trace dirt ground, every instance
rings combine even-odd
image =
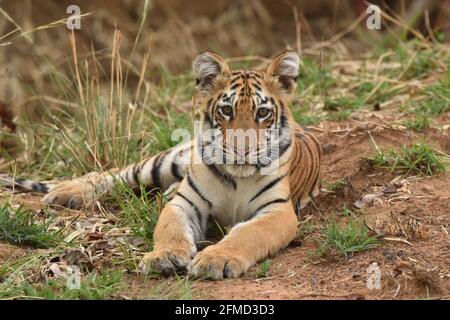
[[[449,174],[442,174],[432,177],[411,177],[404,179],[397,173],[373,168],[361,159],[374,153],[373,139],[381,150],[386,150],[417,141],[425,141],[437,149],[446,153],[450,153],[450,129],[442,130],[429,128],[420,133],[404,130],[388,124],[396,123],[396,112],[385,110],[354,114],[349,120],[338,122],[322,122],[320,126],[310,128],[320,140],[324,149],[323,180],[329,183],[341,180],[345,183],[337,192],[324,192],[302,212],[301,225],[323,225],[332,214],[342,211],[343,206],[351,208],[356,200],[367,194],[384,189],[383,195],[377,198],[360,211],[366,223],[373,231],[384,235],[381,245],[374,249],[355,254],[348,258],[327,257],[314,259],[311,254],[315,251],[317,231],[307,232],[287,248],[272,258],[268,277],[260,279],[256,278],[257,266],[253,267],[247,274],[237,280],[211,281],[193,281],[192,286],[192,299],[219,299],[414,299],[429,298],[450,299],[450,179]],[[117,298],[136,299],[152,298],[156,292],[164,292],[177,285],[177,278],[156,279],[146,278],[131,272],[124,277],[126,283]],[[381,270],[381,289],[368,289],[367,282],[370,275],[366,269],[374,262]],[[40,208],[38,195],[15,194],[13,201],[36,209]],[[26,249],[0,244],[0,257],[12,254],[22,256]],[[448,114],[434,120],[440,124],[450,123]],[[71,217],[70,213],[66,212],[60,217]]]

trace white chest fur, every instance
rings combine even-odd
[[[255,197],[264,187],[276,179],[278,175],[272,175],[262,176],[258,174],[244,178],[238,178],[234,177],[228,182],[224,181],[208,169],[203,168],[192,174],[196,174],[196,180],[198,188],[202,195],[211,202],[212,207],[203,206],[203,210],[209,210],[208,214],[212,215],[215,218],[223,225],[234,225],[254,215],[258,209],[265,203],[274,199],[289,196],[278,185],[274,185],[268,190]]]

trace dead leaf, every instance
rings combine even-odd
[[[385,194],[382,192],[377,192],[375,193],[363,195],[361,199],[360,199],[355,202],[354,205],[356,208],[361,209],[365,207],[368,204],[372,202],[376,199],[379,198]]]
[[[98,232],[90,232],[85,235],[85,239],[87,242],[91,242],[101,240],[105,239],[104,238],[104,234],[102,234]]]
[[[387,241],[402,242],[407,244],[411,246],[415,246],[413,244],[405,239],[401,238],[389,237],[384,237],[383,239]]]

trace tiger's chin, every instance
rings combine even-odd
[[[255,174],[258,170],[256,166],[255,165],[245,164],[235,164],[233,165],[229,164],[224,166],[224,171],[225,169],[226,173],[232,176],[242,178],[246,178],[251,176]]]

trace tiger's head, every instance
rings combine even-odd
[[[219,165],[229,174],[233,176],[244,177],[250,176],[262,168],[270,166],[274,160],[278,160],[290,150],[291,140],[291,114],[289,108],[289,104],[296,87],[296,81],[299,70],[299,57],[294,51],[285,51],[274,57],[265,71],[243,70],[232,71],[223,57],[213,53],[205,52],[197,56],[193,63],[193,68],[197,84],[197,89],[193,99],[194,109],[200,112],[204,134],[198,140],[196,145],[201,146],[202,159],[208,164]]]

